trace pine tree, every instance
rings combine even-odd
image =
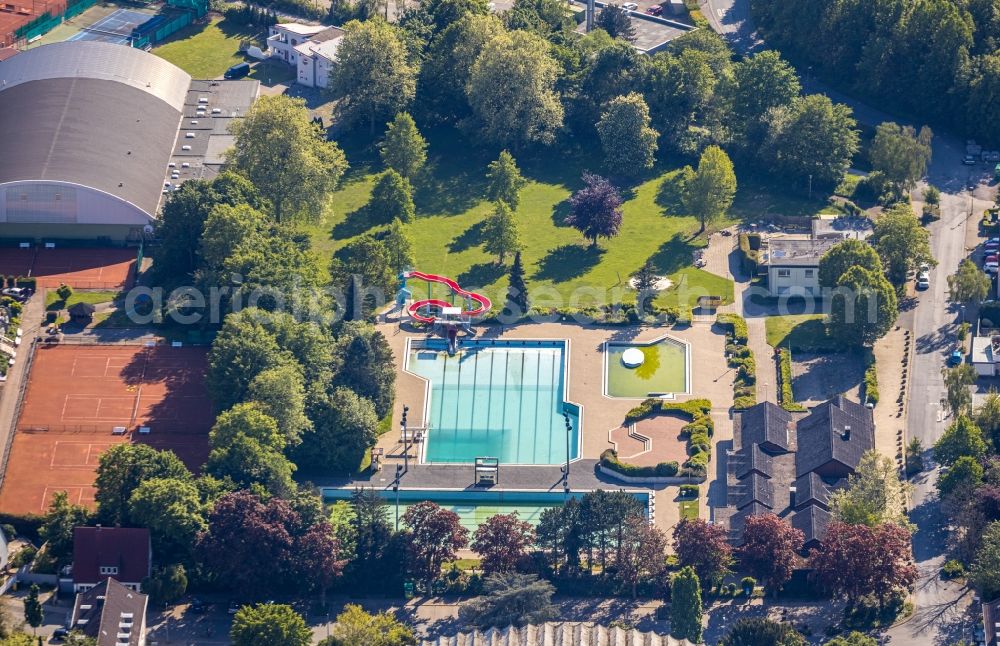
[[[415,209],[412,197],[412,188],[409,181],[395,170],[391,169],[384,172],[379,178],[373,188],[368,207],[371,213],[378,222],[392,221],[397,218],[407,223],[414,217]]]
[[[407,112],[401,112],[395,116],[394,120],[389,124],[381,148],[381,155],[383,163],[408,179],[412,179],[422,167],[426,160],[427,142],[418,130],[412,117]]]
[[[677,639],[686,639],[695,644],[702,641],[702,605],[700,584],[698,577],[693,568],[689,566],[681,569],[673,579],[671,583],[670,634]]]
[[[651,260],[648,260],[632,277],[634,281],[634,287],[637,292],[637,309],[641,312],[645,312],[647,306],[647,302],[652,295],[657,279],[655,268]]]
[[[390,260],[390,264],[394,271],[399,272],[413,265],[412,248],[412,244],[404,229],[400,218],[395,218],[389,227],[382,241],[388,251]]]
[[[44,618],[42,605],[39,599],[39,588],[37,584],[33,584],[29,590],[29,594],[24,601],[24,614],[25,620],[32,628],[34,632],[42,623]]]
[[[488,165],[487,175],[487,198],[492,201],[502,201],[507,203],[511,208],[516,210],[519,203],[519,191],[525,185],[526,181],[521,174],[514,158],[507,150],[500,152],[499,158]]]
[[[509,273],[509,285],[507,295],[507,302],[505,309],[513,318],[518,318],[528,312],[529,306],[527,287],[524,277],[524,270],[520,251],[516,251],[514,260]]]
[[[495,206],[493,214],[484,223],[483,235],[485,239],[484,248],[487,252],[498,256],[498,262],[503,264],[507,254],[518,251],[521,246],[517,224],[513,213],[508,205],[502,201],[498,201]]]

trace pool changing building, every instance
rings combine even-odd
[[[0,233],[0,237],[22,241],[82,239],[121,243],[139,240],[156,219],[163,197],[186,179],[215,177],[222,165],[224,151],[233,144],[228,124],[244,115],[258,96],[258,81],[197,81],[179,68],[150,53],[122,45],[85,41],[72,41],[37,47],[0,63]]]

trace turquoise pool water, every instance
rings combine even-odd
[[[430,340],[410,350],[406,368],[430,382],[430,403],[424,461],[434,463],[471,463],[478,457],[495,457],[507,464],[560,464],[567,460],[567,435],[563,413],[568,412],[573,429],[569,439],[569,459],[578,457],[579,420],[576,406],[564,402],[565,343],[557,341],[464,341],[455,356],[448,356],[445,341]]]
[[[639,398],[670,393],[683,393],[688,391],[687,348],[683,343],[667,338],[648,344],[609,343],[606,348],[607,356],[607,370],[606,390],[609,397]],[[622,355],[627,349],[635,347],[641,350],[644,356],[643,363],[636,368],[628,368],[622,362]]]
[[[537,526],[543,511],[563,504],[566,498],[562,492],[500,491],[435,491],[399,490],[399,512],[400,518],[410,506],[424,500],[429,500],[458,514],[462,526],[472,531],[493,515],[517,512],[520,519]],[[354,489],[331,489],[323,489],[323,497],[328,503],[337,500],[350,499]],[[378,492],[388,502],[390,519],[395,520],[395,494],[389,489]],[[649,494],[641,492],[632,492],[648,511]],[[569,496],[577,498],[583,496],[582,492],[571,492]]]

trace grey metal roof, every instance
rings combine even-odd
[[[611,627],[585,622],[549,622],[519,627],[490,628],[484,631],[475,630],[420,641],[420,646],[621,646],[690,646],[689,640],[680,640],[665,634],[642,631],[633,628]]]
[[[96,78],[70,78],[51,75],[47,78],[17,83],[0,90],[0,139],[7,154],[0,156],[0,183],[42,180],[65,182],[88,187],[113,195],[136,206],[150,216],[155,216],[162,189],[162,169],[166,168],[177,134],[180,110],[146,90],[128,83]],[[31,59],[32,52],[45,50],[48,46],[32,50],[0,64],[0,68],[20,59]],[[133,51],[120,45],[109,45],[116,50]]]
[[[785,451],[790,450],[790,440],[792,417],[788,412],[771,402],[762,402],[742,412],[740,418],[740,429],[741,445],[745,447],[755,444],[763,445],[766,450]]]
[[[192,78],[181,69],[159,57],[141,50],[118,45],[93,41],[68,41],[37,47],[0,63],[0,92],[24,83],[54,79],[89,79],[111,81],[134,88],[167,103],[176,110],[180,110]],[[106,113],[102,122],[115,113]]]
[[[874,448],[874,425],[871,411],[859,403],[851,401],[840,395],[814,408],[809,415],[798,421],[798,451],[796,455],[796,474],[801,476],[832,461],[836,461],[853,470],[858,465],[863,454]]]
[[[744,447],[734,458],[738,465],[735,470],[735,474],[738,479],[742,479],[752,473],[758,473],[768,478],[772,476],[773,465],[771,456],[766,452],[757,443]]]
[[[809,505],[803,509],[795,512],[791,518],[791,525],[804,533],[804,546],[808,547],[813,543],[821,541],[825,536],[828,527],[833,517],[830,512],[816,505]]]

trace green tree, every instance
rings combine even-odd
[[[308,316],[310,312],[305,308],[322,304],[322,300],[314,297],[325,281],[317,258],[309,248],[295,240],[289,231],[279,232],[256,241],[246,240],[236,247],[233,253],[224,264],[222,276],[239,287],[234,292],[233,301],[253,303],[257,309],[273,312],[283,311],[286,307]],[[303,300],[312,296],[312,300]]]
[[[961,500],[967,500],[974,490],[983,484],[984,470],[978,459],[970,456],[964,455],[955,460],[947,472],[941,474],[936,483],[936,487],[943,498],[954,496]]]
[[[210,452],[205,468],[208,473],[220,479],[230,479],[241,488],[260,486],[273,495],[283,497],[289,495],[296,489],[291,477],[296,467],[285,456],[282,451],[242,432],[237,432],[227,444],[214,447]]]
[[[236,121],[230,128],[235,138],[234,146],[227,154],[227,160],[233,169],[248,178],[271,204],[275,219],[279,223],[296,216],[303,216],[311,220],[318,220],[323,212],[314,206],[323,203],[327,194],[335,188],[347,167],[346,157],[335,142],[327,141],[321,130],[309,117],[304,100],[283,95],[272,95],[259,98],[245,117]]]
[[[889,522],[913,529],[907,518],[907,497],[911,487],[899,477],[898,470],[893,460],[875,450],[863,454],[854,474],[849,477],[848,486],[835,492],[830,501],[830,509],[835,519],[848,524],[864,524],[872,527]]]
[[[724,638],[719,642],[719,646],[807,646],[808,642],[791,624],[773,621],[765,618],[745,618],[737,620]]]
[[[646,67],[642,85],[642,92],[649,105],[653,127],[679,148],[690,132],[688,128],[697,123],[708,121],[713,111],[713,99],[717,98],[716,90],[719,85],[719,78],[713,69],[710,54],[693,48],[684,48],[677,52],[663,51],[653,55]]]
[[[797,74],[792,66],[782,59],[779,53],[774,51],[765,51],[745,58],[732,67],[732,82],[727,85],[727,94],[732,106],[731,113],[742,146],[751,153],[762,144],[767,134],[767,115],[770,110],[790,106],[799,95],[801,89]]]
[[[826,95],[810,95],[795,99],[787,108],[775,108],[768,113],[768,133],[761,149],[762,158],[772,164],[774,170],[795,181],[803,188],[807,185],[817,184],[834,185],[842,178],[859,146],[859,136],[851,109],[844,104],[834,104]]]
[[[905,282],[908,272],[916,268],[922,263],[936,264],[929,248],[929,231],[922,227],[908,204],[900,204],[881,214],[876,220],[870,242],[881,258],[888,278],[895,286],[900,286]]]
[[[823,287],[831,289],[836,287],[844,273],[849,269],[856,266],[882,273],[882,264],[877,252],[867,242],[855,239],[849,239],[838,243],[830,248],[822,257],[819,264],[818,273],[819,284]]]
[[[987,394],[979,408],[975,412],[975,422],[987,437],[992,439],[994,447],[994,451],[1000,452],[1000,394],[992,388]]]
[[[237,206],[244,203],[253,208],[261,207],[260,199],[256,189],[246,178],[231,171],[225,171],[211,181],[198,179],[183,182],[179,189],[170,193],[162,208],[161,215],[156,224],[156,233],[159,244],[153,270],[158,285],[171,285],[192,273],[199,266],[198,251],[204,225],[211,212],[219,205]]]
[[[335,384],[344,386],[373,402],[376,415],[380,418],[385,417],[390,411],[395,395],[395,367],[392,350],[385,336],[369,324],[351,323],[344,326],[337,341],[336,352],[345,359],[335,377]]]
[[[483,594],[462,604],[459,609],[459,620],[485,630],[491,627],[523,626],[553,620],[558,616],[558,610],[551,602],[555,590],[550,582],[538,579],[536,575],[513,573],[489,575],[485,580]]]
[[[498,263],[503,264],[508,254],[515,253],[522,248],[520,241],[517,222],[511,209],[505,202],[496,202],[493,213],[484,221],[483,232],[484,243],[483,247],[486,252],[496,255],[498,259]]]
[[[632,287],[637,291],[637,308],[640,312],[645,313],[647,309],[649,299],[654,296],[656,292],[655,287],[658,277],[654,266],[652,260],[648,260],[631,276],[631,280]]]
[[[278,429],[282,435],[286,446],[297,446],[301,441],[302,434],[311,428],[311,423],[305,412],[305,403],[306,397],[304,381],[301,371],[289,362],[263,371],[257,374],[249,384],[247,397],[261,412],[275,420]]]
[[[182,564],[172,564],[165,567],[155,569],[150,577],[143,581],[143,591],[150,595],[155,603],[171,603],[180,599],[187,592],[188,580],[186,570]]]
[[[705,231],[707,224],[723,216],[732,204],[737,188],[736,178],[732,162],[723,150],[717,146],[710,146],[702,153],[696,172],[687,184],[683,197],[684,206],[689,213],[697,217],[702,225],[698,233]]]
[[[227,315],[219,332],[216,336],[208,355],[209,366],[206,377],[206,387],[217,409],[222,410],[229,408],[246,397],[251,382],[260,373],[288,362],[290,358],[289,354],[280,348],[274,334],[269,331],[247,310]]]
[[[340,249],[331,264],[330,271],[333,286],[342,289],[345,294],[347,310],[346,320],[355,320],[360,319],[375,306],[385,302],[393,296],[397,287],[397,275],[392,266],[392,256],[384,241],[367,234],[355,239]],[[355,287],[376,292],[368,297],[356,291]]]
[[[835,637],[825,642],[824,646],[879,646],[875,639],[857,631],[853,631],[848,634]]]
[[[138,525],[149,529],[153,550],[160,562],[165,563],[187,560],[199,534],[207,528],[203,507],[198,489],[191,480],[171,478],[153,478],[143,481],[133,492],[129,499],[129,511],[131,519]]]
[[[169,478],[185,481],[191,479],[191,474],[177,456],[170,450],[159,451],[145,444],[116,444],[100,455],[95,484],[95,499],[98,508],[96,521],[108,526],[132,525],[128,502],[133,492],[146,480],[158,478]]]
[[[632,23],[631,17],[629,12],[618,5],[609,3],[601,10],[596,19],[595,23],[595,27],[602,29],[608,33],[612,38],[619,38],[627,41],[631,43],[636,40],[636,31]]]
[[[937,441],[934,446],[934,458],[943,465],[953,465],[961,456],[967,456],[977,459],[983,458],[987,452],[987,445],[981,430],[970,418],[958,412],[958,417],[946,430]]]
[[[417,644],[416,638],[411,628],[399,621],[390,612],[382,612],[372,615],[355,604],[348,604],[338,616],[330,630],[330,636],[320,642],[319,646],[407,646]]]
[[[940,403],[949,407],[953,415],[957,415],[968,412],[972,404],[972,400],[969,386],[976,384],[977,376],[974,367],[970,364],[961,364],[950,368],[946,366],[941,370],[946,388],[946,395]]]
[[[847,346],[870,346],[890,330],[898,317],[898,303],[895,290],[882,273],[877,268],[873,270],[854,265],[841,276],[833,293],[831,306],[827,324],[830,334]]]
[[[983,599],[992,599],[1000,595],[1000,521],[996,521],[989,524],[983,533],[982,538],[971,567],[969,579],[975,585]]]
[[[205,220],[203,230],[197,246],[202,266],[210,270],[218,270],[224,267],[226,261],[239,248],[244,244],[259,245],[263,241],[267,227],[267,219],[265,214],[247,204],[232,205],[220,204],[212,209]]]
[[[912,126],[901,126],[892,122],[884,122],[877,127],[874,139],[869,149],[869,157],[873,170],[882,172],[890,183],[902,191],[909,191],[926,173],[932,152],[931,144],[933,137],[931,130],[925,126],[918,133]]]
[[[391,168],[380,175],[373,188],[368,207],[377,222],[390,222],[395,219],[409,222],[414,218],[415,208],[412,196],[412,188],[408,179]]]
[[[398,273],[412,266],[413,262],[412,242],[406,232],[400,219],[396,218],[390,225],[382,239],[383,244],[388,254],[390,268]]]
[[[515,147],[531,143],[549,144],[554,140],[556,132],[562,125],[563,109],[555,87],[559,70],[558,65],[548,52],[548,44],[540,36],[521,31],[499,34],[486,44],[472,66],[466,90],[471,109],[485,139],[498,144]]]
[[[338,64],[332,67],[328,84],[331,96],[338,101],[336,111],[345,124],[349,125],[364,120],[368,122],[370,134],[374,134],[377,119],[386,119],[404,109],[413,99],[416,87],[416,69],[411,65],[406,47],[396,27],[379,18],[362,22],[352,21],[343,26],[346,32],[337,51]]]
[[[670,635],[678,639],[685,639],[696,644],[702,642],[702,608],[701,589],[699,578],[692,567],[684,567],[671,579],[670,630]]]
[[[231,443],[236,436],[241,433],[258,441],[263,445],[281,451],[286,445],[285,437],[279,429],[276,420],[264,412],[261,406],[252,402],[243,402],[236,405],[219,415],[209,434],[209,444],[213,447],[225,446]]]
[[[388,126],[380,150],[383,163],[407,179],[413,179],[422,168],[426,161],[427,142],[418,130],[412,117],[407,112],[399,112]]]
[[[527,182],[521,174],[514,158],[507,150],[503,150],[497,160],[489,163],[486,175],[487,181],[486,195],[488,200],[496,202],[506,202],[512,209],[516,210],[519,203],[519,192]]]
[[[42,623],[44,619],[44,613],[42,605],[39,599],[39,594],[40,590],[37,584],[32,584],[27,595],[24,600],[24,614],[25,622],[32,627],[34,635],[37,629]]]
[[[39,537],[46,545],[46,551],[59,565],[71,559],[73,547],[73,527],[87,525],[91,514],[86,508],[69,502],[67,492],[63,491],[56,491],[53,496],[48,509],[39,528]]]
[[[977,307],[989,296],[992,286],[992,281],[990,277],[978,268],[971,259],[963,259],[955,274],[947,277],[949,292],[949,299],[953,302]]]
[[[324,397],[313,405],[310,415],[314,423],[313,429],[304,435],[303,442],[295,451],[296,461],[305,471],[324,472],[353,472],[357,469],[366,451],[375,443],[378,420],[373,404],[369,399],[359,396],[353,391],[343,387],[337,387],[330,396]]]
[[[253,606],[242,606],[234,616],[230,636],[234,646],[258,646],[265,643],[271,646],[309,646],[312,642],[312,634],[304,619],[290,605],[267,603]]]
[[[524,271],[520,251],[516,251],[514,257],[514,261],[511,266],[509,274],[507,295],[505,309],[510,316],[515,319],[526,314],[529,310],[528,289],[524,277]]]
[[[420,104],[442,121],[454,123],[471,115],[466,90],[472,67],[479,54],[488,42],[505,31],[503,25],[496,15],[468,13],[451,24],[432,40],[427,50],[426,60],[421,68],[418,89],[421,96]]]
[[[633,92],[627,95],[616,97],[607,104],[596,126],[603,148],[607,167],[614,173],[625,176],[635,176],[653,167],[659,133],[651,127],[649,109],[641,94]]]

